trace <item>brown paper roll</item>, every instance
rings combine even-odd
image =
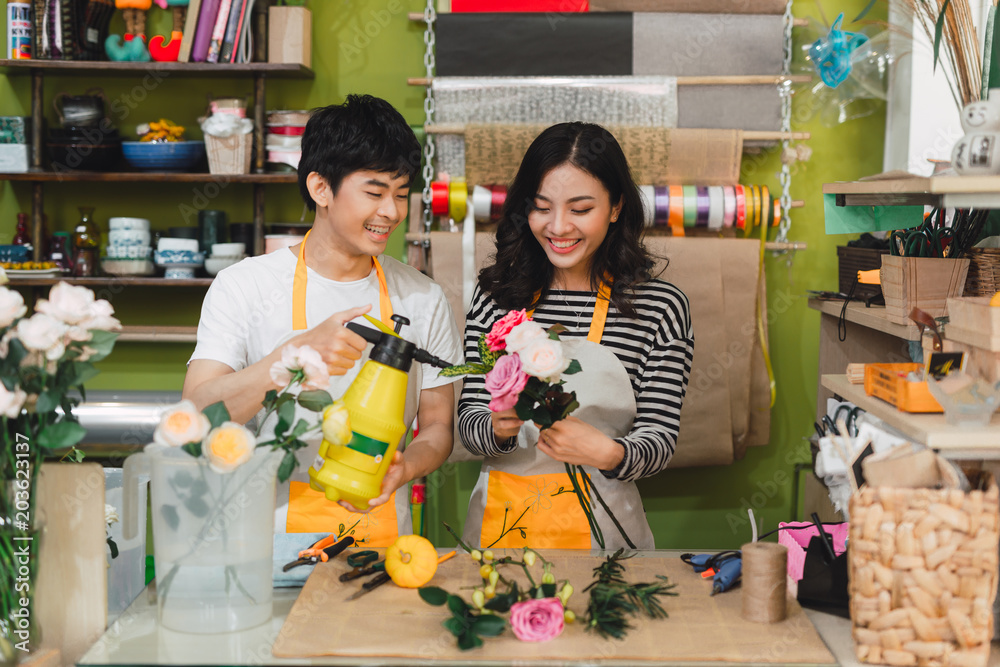
[[[775,543],[755,542],[742,546],[742,616],[745,620],[761,623],[775,623],[785,620],[786,614],[787,548],[783,545]]]

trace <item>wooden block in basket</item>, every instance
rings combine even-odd
[[[880,274],[882,291],[886,305],[886,319],[897,324],[909,324],[909,314],[915,306],[925,311],[933,317],[942,317],[947,314],[947,298],[962,296],[969,267],[969,259],[902,257],[887,255],[882,258]]]
[[[967,493],[954,489],[863,488],[850,499],[849,579],[850,607],[857,658],[864,663],[902,665],[935,664],[987,667],[994,624],[992,609],[997,592],[998,570],[998,542],[1000,538],[1000,490],[991,474],[981,472],[973,482],[973,491]]]

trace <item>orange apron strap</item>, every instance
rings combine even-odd
[[[482,547],[517,548],[528,546],[535,548],[591,549],[590,526],[574,492],[568,475],[564,473],[524,476],[494,470],[490,471],[480,537]]]
[[[353,536],[358,543],[365,546],[380,547],[390,546],[398,536],[398,527],[394,492],[386,503],[366,513],[351,512],[338,504],[327,500],[324,493],[313,490],[306,482],[290,481],[289,498],[286,528],[286,533],[316,532],[331,533],[339,536],[350,534],[353,526]]]
[[[307,329],[306,306],[307,267],[305,261],[305,246],[311,230],[309,230],[301,242],[293,282],[292,307],[292,328],[297,331]]]
[[[598,344],[600,344],[606,322],[610,298],[610,291],[607,282],[602,282],[599,288],[594,310],[587,338],[588,341]],[[533,317],[534,309],[526,312],[528,317]],[[533,299],[535,302],[539,298],[540,292],[536,292]]]
[[[292,328],[297,331],[307,329],[306,304],[306,299],[308,275],[305,259],[305,248],[311,229],[305,236],[301,242],[293,281],[292,308]],[[393,310],[383,269],[377,259],[372,258],[379,284],[380,319],[389,327],[394,327],[394,322],[392,320]]]

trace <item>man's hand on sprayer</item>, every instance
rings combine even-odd
[[[350,511],[358,513],[366,513],[387,502],[395,491],[409,482],[412,477],[408,475],[405,459],[401,452],[397,450],[389,467],[383,479],[381,487],[381,494],[370,500],[368,509],[359,509],[347,501],[339,501],[340,505]]]
[[[370,311],[373,306],[369,305],[348,309],[334,314],[315,327],[293,338],[290,342],[297,346],[308,345],[320,353],[327,365],[330,374],[336,376],[345,375],[361,357],[367,344],[364,338],[346,327],[346,323]]]

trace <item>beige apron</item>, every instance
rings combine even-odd
[[[524,422],[517,437],[517,448],[510,454],[484,459],[477,483],[473,491],[465,524],[464,539],[470,545],[499,548],[519,547],[596,549],[600,547],[591,535],[590,528],[562,462],[556,461],[537,449],[538,429],[533,422]],[[627,371],[611,351],[592,341],[596,336],[591,335],[589,340],[562,340],[566,355],[580,361],[582,372],[566,376],[566,391],[576,391],[580,406],[572,414],[614,439],[630,433],[637,412],[633,391]],[[638,549],[654,549],[654,541],[635,483],[608,479],[598,470],[585,466],[595,487]],[[594,515],[603,533],[606,550],[628,546],[617,528],[597,501],[591,498]]]
[[[338,504],[329,502],[322,493],[309,488],[307,470],[318,453],[319,441],[297,453],[300,464],[288,485],[279,485],[276,515],[276,530],[289,533],[351,534],[360,545],[382,547],[391,545],[400,534],[408,534],[412,532],[408,495],[404,486],[401,493],[394,493],[388,502],[366,513],[351,512]],[[293,330],[290,337],[307,328],[305,312],[307,274],[304,258],[304,250],[308,233],[301,246],[293,286]],[[420,363],[414,363],[408,375],[407,390],[403,422],[411,426],[416,418],[419,390],[422,380],[422,371]],[[379,310],[382,321],[392,327],[392,309],[386,278],[376,258],[372,259],[379,282],[380,301]],[[372,348],[369,343],[355,368],[367,362]],[[407,436],[404,435],[399,447],[400,452]]]

